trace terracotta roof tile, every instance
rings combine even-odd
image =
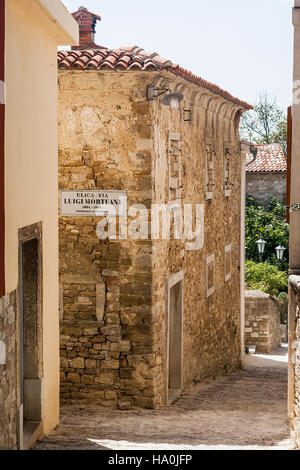
[[[195,84],[205,88],[246,109],[252,109],[252,106],[247,103],[236,98],[226,91],[211,83],[195,75],[191,72],[173,63],[169,60],[161,57],[156,53],[150,53],[136,46],[132,47],[125,47],[115,50],[111,50],[103,48],[99,49],[89,49],[65,51],[58,52],[58,67],[61,69],[80,69],[84,70],[88,69],[99,70],[116,70],[155,71],[166,70]]]
[[[252,173],[268,173],[270,172],[283,173],[287,171],[287,161],[282,148],[282,144],[268,144],[264,145],[255,145],[258,150],[256,159],[253,164],[246,167],[246,171]],[[253,157],[249,155],[245,160],[250,162]]]

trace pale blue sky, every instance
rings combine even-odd
[[[74,12],[82,5],[103,18],[97,27],[96,43],[111,48],[117,48],[121,46],[137,45],[149,51],[154,51],[229,91],[234,95],[251,103],[255,102],[259,94],[265,90],[277,96],[281,107],[285,108],[291,103],[292,77],[292,59],[293,41],[292,12],[293,0],[156,0],[149,1],[141,0],[62,0],[70,12]]]

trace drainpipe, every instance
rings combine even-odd
[[[253,146],[250,146],[250,154],[252,154],[253,158],[251,161],[246,163],[245,166],[246,167],[250,166],[251,165],[255,162],[257,158],[257,154],[258,150],[257,147]]]
[[[5,205],[4,171],[5,139],[5,0],[0,0],[0,297],[5,295]]]

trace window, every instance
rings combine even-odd
[[[229,197],[231,193],[231,152],[230,145],[225,145],[224,154],[224,191],[225,197]]]
[[[214,143],[211,141],[206,143],[206,199],[209,200],[213,199],[214,183],[214,162],[216,153],[215,150]]]
[[[169,136],[169,201],[180,200],[182,196],[181,171],[181,148],[180,133],[171,132]]]
[[[215,255],[213,254],[206,258],[206,294],[207,298],[214,294],[215,290]]]
[[[224,274],[225,278],[225,282],[229,281],[231,279],[232,265],[232,245],[230,244],[225,247],[225,272]]]

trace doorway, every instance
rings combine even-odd
[[[183,382],[183,273],[182,271],[169,278],[167,283],[168,297],[168,349],[167,354],[168,358],[167,365],[168,380],[167,393],[167,403],[171,403],[179,397],[181,393]]]
[[[20,394],[20,407],[22,411],[21,416],[19,421],[20,447],[25,449],[30,447],[39,435],[41,431],[41,424],[43,416],[42,403],[43,389],[42,330],[41,259],[41,240],[35,229],[31,235],[26,231],[29,239],[20,240],[19,245],[19,304],[20,326],[20,382],[19,386]]]

